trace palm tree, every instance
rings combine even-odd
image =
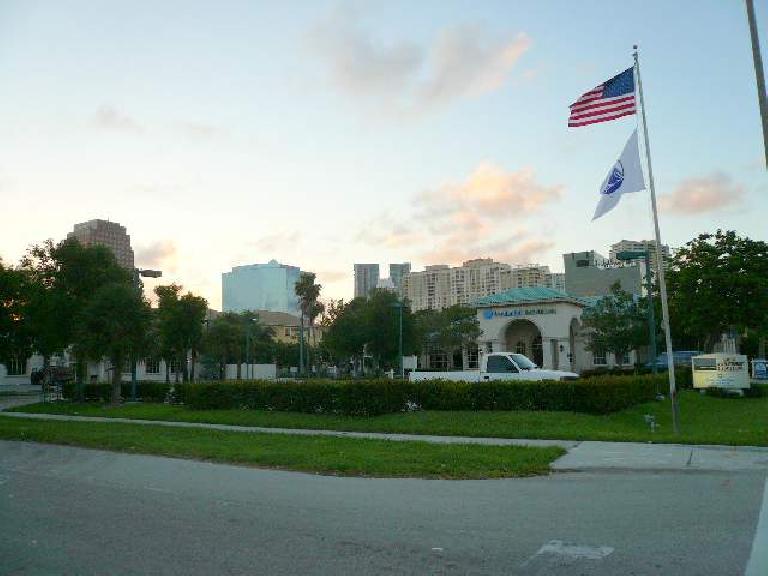
[[[300,313],[300,360],[299,373],[302,374],[304,370],[304,319],[308,318],[310,329],[313,326],[315,318],[324,311],[324,305],[318,300],[322,286],[315,283],[316,274],[309,272],[301,272],[299,280],[295,283],[295,293],[299,297]]]

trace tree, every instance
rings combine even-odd
[[[246,359],[256,362],[267,362],[273,360],[275,355],[275,348],[272,341],[273,334],[271,329],[260,322],[257,313],[250,311],[245,311],[240,313],[228,312],[222,314],[215,319],[204,333],[202,341],[202,349],[205,355],[214,361],[218,367],[218,377],[223,378],[226,364],[236,363],[237,367],[237,379],[241,379],[241,365]]]
[[[98,360],[104,357],[109,358],[112,372],[112,390],[111,401],[112,405],[119,405],[121,397],[121,381],[122,367],[126,360],[143,351],[144,336],[148,328],[151,313],[149,304],[131,283],[113,282],[99,287],[85,306],[80,317],[76,336],[83,352],[89,359]]]
[[[56,245],[50,240],[32,247],[22,259],[20,267],[27,275],[30,287],[27,317],[34,350],[44,357],[44,366],[48,366],[51,356],[69,348],[77,359],[81,356],[81,344],[78,340],[80,318],[96,292],[107,284],[116,283],[132,286],[132,276],[128,271],[118,265],[112,252],[104,246],[82,246],[76,239],[67,239]],[[78,375],[82,375],[82,370],[78,369]]]
[[[640,303],[635,301],[632,295],[621,289],[620,285],[617,281],[611,288],[611,293],[597,301],[593,307],[585,309],[582,315],[582,323],[588,330],[588,342],[586,348],[594,352],[600,351],[611,352],[618,358],[644,344],[647,340],[648,331],[647,316]]]
[[[357,298],[346,304],[337,313],[335,319],[324,336],[324,346],[337,361],[348,359],[360,359],[364,348],[372,356],[377,367],[398,366],[399,338],[399,302],[396,294],[388,290],[372,290],[368,298]],[[403,309],[403,352],[407,355],[417,349],[414,319],[409,307],[405,305]]]
[[[768,244],[740,236],[734,231],[717,230],[715,234],[702,234],[692,240],[676,253],[668,275],[670,314],[676,330],[681,331],[683,336],[702,343],[701,349],[709,350],[723,332],[733,332],[743,335],[751,332],[764,339],[768,334]]]
[[[29,324],[28,313],[31,286],[28,275],[24,271],[11,268],[6,268],[0,259],[0,362],[6,363],[13,358],[19,359],[26,358],[32,353],[33,340]]]
[[[318,300],[322,286],[315,283],[316,274],[309,272],[301,272],[299,280],[295,285],[295,293],[299,297],[300,313],[300,361],[299,372],[303,374],[304,368],[301,358],[304,346],[304,322],[305,318],[308,320],[310,328],[314,325],[315,318],[323,312],[324,308],[323,303]]]
[[[188,376],[185,369],[184,375],[185,379],[195,380],[195,366],[202,341],[203,331],[203,324],[207,310],[207,300],[201,296],[197,296],[189,292],[180,298],[177,305],[178,309],[180,335],[185,352],[189,349],[191,360],[191,372]],[[184,365],[186,368],[186,361]]]
[[[439,311],[431,310],[424,310],[417,313],[415,317],[418,340],[425,346],[433,346],[445,352],[450,357],[458,350],[466,349],[474,345],[481,333],[480,324],[475,309],[459,305],[455,305]]]

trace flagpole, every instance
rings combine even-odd
[[[672,403],[672,417],[674,434],[679,434],[680,430],[679,418],[680,414],[675,380],[673,350],[670,330],[667,292],[661,245],[661,239],[654,182],[646,117],[646,110],[644,102],[637,45],[635,45],[633,54],[637,79],[643,126],[646,159],[648,168],[651,204],[655,234],[655,247],[662,308],[662,322],[666,343],[669,386],[669,392]],[[649,293],[649,306],[651,302]],[[655,362],[655,358],[651,361]]]

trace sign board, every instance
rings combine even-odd
[[[701,389],[712,388],[735,389],[742,389],[750,387],[747,357],[742,355],[718,353],[696,356],[692,357],[693,382],[694,388]]]
[[[528,309],[509,309],[505,310],[491,309],[485,309],[482,314],[484,319],[489,320],[498,317],[520,317],[536,315],[543,315],[556,314],[556,308],[530,308]]]
[[[417,356],[413,355],[411,356],[403,356],[403,368],[406,370],[417,370]]]
[[[768,380],[768,360],[764,359],[754,359],[752,362],[752,375],[753,379],[758,380]]]

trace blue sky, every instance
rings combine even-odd
[[[633,194],[602,220],[591,222],[600,184],[636,123],[635,117],[579,129],[567,129],[567,106],[584,92],[631,65],[631,44],[639,43],[663,238],[676,247],[698,233],[725,227],[765,240],[768,190],[746,16],[741,0],[624,3],[608,2],[140,2],[45,2],[0,0],[0,138],[1,258],[15,262],[30,243],[63,238],[76,221],[107,217],[128,227],[140,266],[163,268],[166,281],[177,281],[220,306],[220,273],[235,265],[276,259],[317,272],[327,297],[350,297],[353,262],[458,263],[468,257],[493,257],[512,264],[538,262],[562,270],[562,252],[593,249],[606,253],[612,241],[651,237],[648,194]],[[757,1],[758,29],[768,31],[768,4]]]

